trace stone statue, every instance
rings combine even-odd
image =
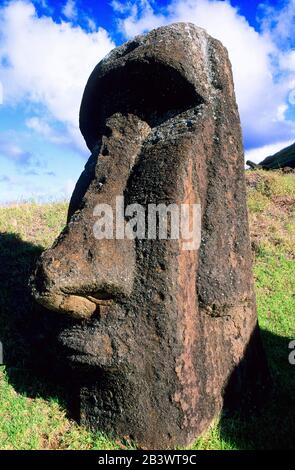
[[[89,427],[133,439],[144,448],[168,448],[192,443],[220,411],[227,396],[238,405],[244,391],[256,393],[267,379],[267,368],[259,335],[253,286],[245,191],[243,149],[239,116],[235,98],[231,67],[226,49],[203,30],[191,24],[179,23],[157,29],[117,47],[96,66],[87,83],[80,110],[80,129],[92,154],[74,189],[69,208],[67,225],[50,249],[45,251],[38,262],[32,283],[33,296],[47,309],[60,312],[60,318],[68,318],[68,323],[58,334],[64,357],[81,378],[80,395],[81,422]],[[118,198],[125,205],[192,204],[201,207],[201,239],[199,248],[183,249],[183,240],[175,238],[147,237],[95,237],[95,224],[98,219],[96,205],[107,205],[116,213]],[[130,215],[123,220],[123,229],[130,219]]]

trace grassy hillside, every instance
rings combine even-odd
[[[29,204],[0,208],[0,339],[4,345],[6,366],[0,367],[0,449],[112,449],[125,447],[123,443],[111,440],[99,433],[91,433],[79,426],[66,415],[63,391],[50,382],[38,379],[30,366],[30,360],[34,355],[28,334],[35,322],[27,285],[29,274],[42,249],[50,245],[65,223],[67,203],[45,205]],[[247,173],[248,201],[259,319],[265,346],[274,381],[274,392],[272,400],[268,401],[262,413],[246,420],[238,416],[234,417],[223,416],[194,445],[195,449],[295,448],[295,367],[288,363],[288,345],[290,340],[295,338],[294,260],[295,210],[295,174],[257,171]]]

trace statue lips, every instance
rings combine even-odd
[[[36,294],[36,298],[38,294],[38,302],[46,308],[58,312],[68,314],[73,318],[84,320],[92,316],[97,308],[96,303],[83,296],[70,294],[65,294],[61,292],[44,292],[46,293]]]

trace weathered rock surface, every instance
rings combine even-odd
[[[135,439],[142,447],[167,448],[191,443],[207,427],[222,408],[224,399],[240,407],[244,394],[257,396],[267,381],[268,373],[259,335],[251,270],[251,257],[246,206],[242,142],[239,116],[236,104],[230,63],[225,48],[203,30],[191,24],[180,23],[157,29],[114,49],[93,71],[86,86],[81,106],[80,127],[92,154],[75,188],[70,205],[67,226],[51,248],[45,251],[38,263],[33,283],[33,292],[37,301],[49,309],[59,311],[62,318],[69,318],[67,325],[63,322],[59,337],[64,356],[80,377],[81,421],[89,427]],[[125,205],[135,202],[145,206],[149,203],[200,203],[202,208],[202,242],[199,250],[183,251],[179,240],[96,240],[93,234],[93,209],[99,203],[107,203],[115,208],[115,197],[125,196]]]

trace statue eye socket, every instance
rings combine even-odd
[[[95,74],[90,78],[84,94],[80,112],[80,127],[87,144],[90,149],[94,146],[99,135],[105,131],[105,123],[108,117],[117,112],[135,114],[145,121],[152,127],[167,119],[188,109],[196,107],[204,103],[204,99],[197,93],[195,87],[177,69],[149,59],[139,62],[135,60],[126,61],[125,65],[112,70],[100,78],[96,78]]]

